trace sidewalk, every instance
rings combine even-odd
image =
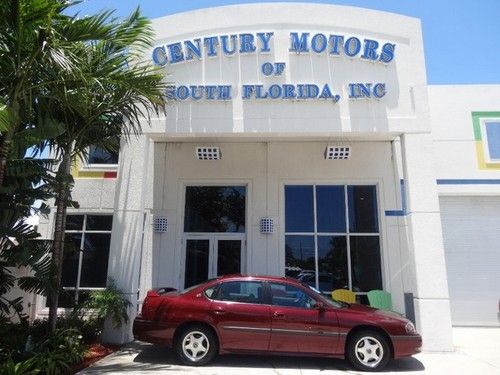
[[[237,375],[242,374],[265,375],[269,374],[282,375],[343,374],[341,373],[359,374],[346,361],[334,359],[302,358],[292,357],[227,355],[218,357],[213,363],[204,367],[192,367],[180,366],[171,350],[162,346],[154,346],[139,342],[133,342],[123,349],[99,361],[79,374],[83,375],[106,374],[121,374],[125,372],[129,374],[172,374],[181,373],[185,374],[214,375],[218,374]],[[454,328],[453,332],[456,351],[451,353],[420,353],[414,357],[391,362],[381,374],[397,374],[476,375],[500,375],[500,328]]]

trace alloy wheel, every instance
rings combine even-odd
[[[366,336],[361,338],[356,342],[355,347],[355,354],[357,359],[364,365],[368,367],[373,368],[377,367],[382,360],[384,356],[384,349],[382,345],[379,340],[374,337],[370,336]]]
[[[198,362],[206,356],[209,351],[210,347],[209,339],[207,337],[203,332],[199,331],[191,331],[187,333],[182,342],[182,349],[185,356],[190,360],[194,362]]]

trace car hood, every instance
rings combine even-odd
[[[388,311],[377,309],[367,306],[359,304],[350,304],[348,308],[349,310],[367,314],[368,315],[374,315],[378,316],[382,318],[397,320],[403,322],[409,321],[402,315],[392,311]]]

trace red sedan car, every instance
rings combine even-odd
[[[181,362],[188,365],[205,365],[218,354],[233,353],[256,353],[346,358],[357,368],[363,370],[378,370],[384,367],[390,359],[410,356],[419,352],[421,347],[421,337],[411,322],[398,314],[379,310],[356,304],[348,304],[327,299],[310,287],[293,279],[276,277],[230,275],[211,280],[203,284],[191,287],[181,292],[164,289],[149,291],[143,304],[142,313],[135,319],[133,329],[136,338],[147,342],[168,344],[172,346]]]

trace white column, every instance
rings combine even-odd
[[[408,246],[410,269],[409,284],[414,296],[414,300],[417,328],[423,337],[423,349],[429,351],[453,351],[449,298],[439,205],[434,167],[434,160],[431,134],[406,134],[401,137],[402,143],[402,149],[403,169],[408,202],[407,225]]]
[[[139,276],[143,252],[143,231],[148,232],[145,211],[145,207],[147,203],[149,190],[147,185],[152,167],[149,162],[149,139],[143,135],[136,138],[132,136],[127,144],[121,144],[118,176],[115,194],[114,214],[108,266],[108,278],[113,279],[117,286],[131,303],[129,310],[129,323],[118,329],[113,329],[107,321],[102,340],[112,343],[124,343],[133,340],[132,329],[132,323],[137,311],[139,284]]]

